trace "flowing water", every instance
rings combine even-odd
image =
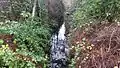
[[[51,56],[50,54],[51,58],[50,56],[51,60],[51,66],[50,64],[51,68],[68,68],[68,63],[67,65],[69,52],[69,47],[66,40],[65,31],[66,30],[65,27],[65,23],[63,23],[63,24],[59,30],[58,36],[57,34],[54,34],[51,39]]]

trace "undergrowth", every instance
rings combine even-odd
[[[1,29],[0,27],[0,32],[1,36],[3,34],[13,34],[14,36],[15,41],[16,39],[17,45],[17,49],[15,53],[25,56],[28,56],[32,58],[32,61],[33,59],[36,65],[40,65],[44,68],[46,68],[48,65],[48,61],[49,57],[48,59],[49,45],[49,41],[51,33],[50,34],[51,29],[48,27],[41,25],[41,22],[31,21],[27,20],[25,21],[18,22],[12,21],[10,21],[8,22],[13,24],[9,24],[9,26],[7,26],[7,25],[2,27]],[[36,66],[32,63],[27,62],[23,62],[23,60],[16,59],[15,57],[12,59],[16,60],[14,62],[10,61],[14,64],[17,62],[18,64],[15,66],[21,66],[20,68],[23,66],[24,68],[24,64],[34,65],[34,67]],[[7,63],[6,60],[1,60],[6,63],[4,65],[5,67]],[[23,64],[20,62],[18,61],[22,61],[23,63]],[[8,64],[8,66],[11,66],[11,64]],[[4,58],[4,56],[0,56],[3,58]],[[6,59],[10,59],[9,57]],[[6,52],[5,55],[7,55]],[[16,22],[15,23],[14,23],[12,22]],[[12,52],[11,55],[12,57]]]

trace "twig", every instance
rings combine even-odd
[[[110,37],[110,40],[109,47],[107,52],[109,52],[111,48],[111,41],[114,34],[115,31],[116,33],[117,28],[116,26],[116,30],[114,27],[114,31],[113,29],[112,33]]]

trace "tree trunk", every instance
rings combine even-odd
[[[35,13],[37,0],[34,0],[34,3],[32,13],[32,19],[35,15]]]

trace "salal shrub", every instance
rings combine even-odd
[[[9,44],[3,44],[4,42],[1,38],[0,43],[0,68],[5,68],[3,67],[12,68],[26,68],[24,67],[29,68],[35,68],[35,64],[31,64],[33,63],[29,61],[25,62],[25,61],[20,59],[16,56],[14,56],[18,53],[12,51],[12,50],[9,49]]]
[[[83,24],[88,23],[95,21],[99,21],[108,20],[110,22],[112,22],[116,20],[119,20],[120,14],[119,10],[120,12],[120,1],[118,0],[88,0],[80,1],[78,0],[78,3],[80,3],[76,6],[79,6],[75,9],[77,9],[73,16],[74,16],[74,19],[75,23]]]
[[[0,29],[0,33],[14,34],[14,38],[17,42],[17,46],[18,46],[16,53],[21,54],[25,56],[29,56],[33,58],[32,59],[37,63],[35,64],[40,64],[44,67],[42,68],[46,68],[48,63],[48,59],[49,49],[50,45],[49,47],[49,42],[51,34],[50,31],[52,30],[49,28],[50,27],[46,25],[41,22],[31,21],[32,20],[27,20],[25,21],[21,21],[17,23],[11,24],[12,25],[7,28],[4,27]],[[23,63],[18,63],[21,64]]]

